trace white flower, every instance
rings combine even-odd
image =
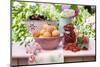
[[[86,24],[96,23],[95,22],[95,15],[92,16],[86,19]]]
[[[27,4],[27,8],[29,8],[31,6],[36,6],[36,3],[28,2],[30,3],[25,3]]]
[[[93,24],[92,27],[93,30],[95,30],[95,24]]]
[[[20,8],[19,7],[22,5],[18,2],[14,2],[14,7]]]

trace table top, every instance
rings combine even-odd
[[[94,39],[90,39],[89,42],[89,46],[88,50],[82,50],[77,52],[67,51],[64,50],[64,55],[65,57],[70,56],[95,56],[95,48],[96,44],[95,46],[95,40]]]
[[[59,48],[55,50],[50,50],[46,51],[44,49],[41,53],[41,54],[44,53],[50,53],[63,52],[61,53],[65,56],[63,57],[74,56],[95,56],[95,41],[96,40],[92,39],[90,40],[89,41],[89,49],[87,50],[82,50],[77,52],[67,51],[69,50],[66,51],[60,48]],[[12,58],[27,58],[32,54],[27,54],[26,52],[26,48],[23,46],[16,45],[12,45]]]
[[[15,58],[27,58],[31,55],[26,53],[26,48],[22,46],[16,45],[12,45],[12,57]]]

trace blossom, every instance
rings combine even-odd
[[[62,5],[62,10],[69,9],[70,9],[70,5]]]
[[[21,7],[21,4],[18,2],[14,2],[14,7],[19,8]]]

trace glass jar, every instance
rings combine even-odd
[[[71,23],[67,24],[64,26],[64,45],[68,44],[69,43],[75,43],[76,41],[76,35],[74,29],[74,25]]]

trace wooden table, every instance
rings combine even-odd
[[[61,49],[60,52],[62,50],[62,52],[64,59],[63,57],[64,61],[62,62],[71,62],[84,61],[95,61],[96,60],[95,47],[95,40],[91,39],[89,43],[89,49],[87,50],[82,51],[84,50],[82,50],[78,52],[65,51],[65,50]],[[30,55],[31,54],[26,54],[26,48],[22,46],[14,45],[12,47],[12,65],[24,65],[28,64],[28,59]],[[54,52],[57,50],[53,50],[51,51],[44,51],[40,54],[45,53],[47,52],[48,53]],[[59,51],[59,50],[58,49],[58,51]]]
[[[12,65],[21,65],[28,64],[28,57],[31,55],[27,54],[26,53],[26,48],[18,45],[12,45]]]
[[[35,59],[41,60],[41,61],[38,62],[37,60],[37,64],[41,64],[41,63],[56,63],[57,62],[57,63],[61,63],[64,62],[64,58],[62,53],[63,53],[63,51],[62,48],[59,48],[55,50],[43,50],[37,54]],[[12,46],[12,65],[27,65],[27,64],[30,64],[28,62],[29,59],[28,58],[29,58],[29,56],[31,56],[31,54],[28,54],[26,53],[26,48],[21,46],[14,45]],[[49,60],[51,57],[55,57],[53,60],[56,59],[57,56],[57,59],[60,59],[55,62],[53,62]],[[36,63],[33,63],[33,64],[36,64]],[[60,57],[59,57],[60,56]],[[40,58],[40,59],[39,58]],[[42,60],[41,59],[42,59]],[[44,60],[43,60],[44,59]]]
[[[96,40],[92,39],[90,40],[89,41],[89,49],[87,50],[82,50],[78,52],[66,51],[64,49],[64,62],[71,62],[84,61],[95,61],[96,59],[96,53],[95,52],[96,48],[95,50],[96,44],[95,46],[95,41]]]

